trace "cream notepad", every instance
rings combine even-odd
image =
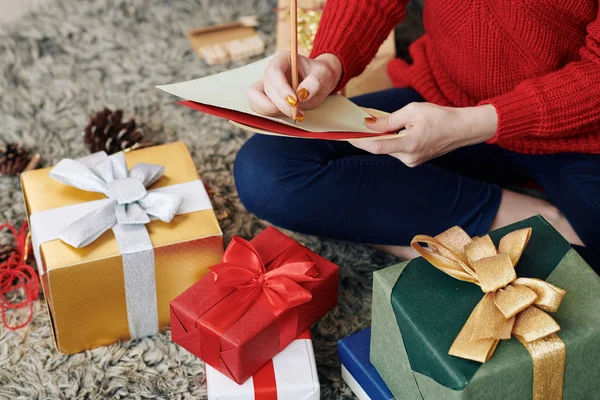
[[[262,78],[265,67],[269,61],[270,57],[242,67],[199,79],[159,86],[157,88],[186,100],[182,104],[198,110],[229,119],[256,132],[287,135],[292,136],[337,139],[357,138],[379,136],[384,134],[368,129],[364,123],[364,118],[371,115],[341,95],[331,95],[319,106],[311,110],[305,110],[305,121],[301,123],[296,123],[287,117],[268,117],[258,114],[251,110],[246,95],[248,86]]]

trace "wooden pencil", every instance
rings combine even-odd
[[[290,37],[291,41],[290,48],[291,76],[293,95],[297,102],[298,74],[298,48],[297,7],[297,0],[290,0]],[[297,118],[297,104],[292,107],[292,117],[295,122]]]

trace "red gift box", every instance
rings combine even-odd
[[[223,263],[211,267],[212,272],[187,290],[171,302],[171,324],[172,340],[203,360],[217,370],[240,384],[245,381],[337,304],[338,290],[338,267],[270,226],[250,242],[238,237],[233,238],[223,257]]]

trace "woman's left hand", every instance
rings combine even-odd
[[[461,147],[484,142],[494,137],[497,129],[498,119],[494,106],[490,105],[462,108],[444,107],[429,103],[411,103],[384,118],[365,118],[366,125],[373,130],[384,132],[396,132],[404,128],[404,136],[392,139],[374,140],[349,140],[351,144],[373,154],[387,154],[397,158],[409,167],[414,167]]]

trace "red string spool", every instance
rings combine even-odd
[[[29,241],[28,228],[28,224],[26,221],[18,231],[11,225],[7,223],[0,225],[0,231],[6,228],[12,233],[17,245],[15,252],[4,262],[0,266],[0,311],[2,322],[7,329],[12,330],[16,330],[27,326],[33,318],[33,305],[39,294],[39,282],[35,269],[26,263],[31,250]],[[7,311],[12,310],[19,309],[29,307],[29,314],[27,320],[23,323],[16,326],[9,326],[7,319]],[[9,293],[21,291],[25,299],[15,302],[10,301],[8,297]]]

